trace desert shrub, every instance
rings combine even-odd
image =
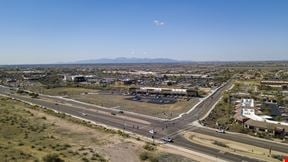
[[[282,161],[284,157],[285,156],[279,155],[272,155],[272,158],[276,159],[280,161]]]
[[[145,143],[147,144],[143,146],[144,149],[150,151],[155,151],[156,150],[156,146],[150,143]]]
[[[140,154],[140,159],[144,161],[148,159],[149,159],[149,153],[148,152],[144,152]]]
[[[83,159],[82,157],[82,161],[86,162],[90,162],[89,161],[88,159],[84,157]]]
[[[140,157],[140,160],[145,161],[147,160],[151,162],[158,162],[159,160],[159,158],[153,154],[148,152],[144,152],[142,153],[141,153],[139,157]]]
[[[107,162],[107,160],[103,157],[97,153],[93,154],[93,156],[91,158],[91,160],[95,160],[101,162]]]
[[[215,141],[212,143],[218,146],[225,147],[230,147],[225,144],[225,143],[217,141]]]
[[[60,155],[54,154],[50,154],[46,155],[44,158],[43,156],[43,161],[46,162],[64,162],[64,160],[63,160],[58,156]]]

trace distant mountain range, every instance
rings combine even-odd
[[[190,63],[193,61],[183,61],[171,59],[165,58],[134,58],[118,57],[120,58],[110,59],[106,58],[98,59],[86,60],[82,60],[74,62],[72,63],[79,64],[118,64],[141,63]]]

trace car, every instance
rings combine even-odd
[[[116,113],[112,112],[111,111],[111,115],[116,115]]]
[[[225,130],[224,129],[220,129],[215,131],[218,133],[222,133],[225,134]]]
[[[157,132],[156,131],[152,129],[153,130],[149,130],[149,133],[152,134],[156,134]]]
[[[118,113],[123,114],[124,114],[124,111],[120,110],[119,111]]]
[[[86,116],[88,115],[85,113],[81,113],[81,115]]]
[[[170,137],[163,137],[162,140],[166,143],[173,143],[174,142],[172,138]]]

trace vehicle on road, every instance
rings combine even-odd
[[[124,114],[124,111],[120,110],[119,112],[120,114]]]
[[[163,137],[162,140],[166,143],[173,143],[174,142],[172,138],[170,137]]]
[[[116,115],[116,113],[115,112],[111,112],[111,115]]]
[[[152,129],[153,130],[149,130],[149,133],[152,134],[156,134],[156,131]]]
[[[81,113],[82,116],[87,116],[87,114],[85,113]]]
[[[225,132],[226,134],[225,129],[220,129],[215,131],[218,133],[220,133],[225,134]]]

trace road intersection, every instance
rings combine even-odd
[[[268,149],[272,147],[276,151],[288,153],[288,145],[273,142],[247,136],[246,135],[230,133],[224,134],[217,134],[214,130],[192,124],[205,116],[209,113],[215,104],[221,97],[224,91],[228,90],[232,85],[232,81],[229,81],[219,88],[190,111],[181,115],[181,117],[170,120],[165,120],[129,112],[119,113],[119,110],[105,108],[89,104],[78,102],[72,100],[56,97],[42,95],[38,98],[33,98],[15,93],[15,90],[4,86],[0,86],[0,92],[2,95],[6,95],[18,100],[37,105],[54,110],[55,111],[64,113],[87,120],[123,130],[136,134],[150,138],[152,135],[148,132],[154,129],[157,133],[153,136],[157,141],[164,137],[172,137],[175,139],[173,144],[178,146],[196,151],[228,161],[259,161],[259,160],[234,154],[227,152],[222,152],[216,149],[193,143],[184,138],[181,134],[185,131],[192,131],[203,134],[220,137],[221,138],[252,145],[259,147]]]

